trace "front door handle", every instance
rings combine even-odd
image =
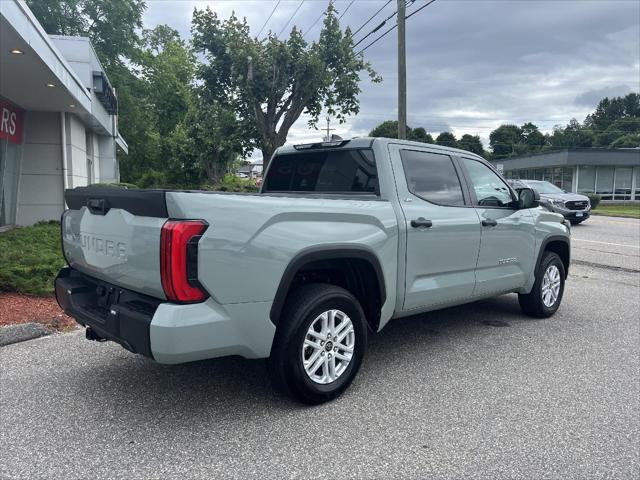
[[[412,228],[418,228],[423,227],[428,228],[432,226],[432,221],[430,220],[425,219],[422,217],[410,221]]]
[[[497,225],[497,221],[493,219],[483,219],[481,223],[483,227],[484,226],[495,226]]]

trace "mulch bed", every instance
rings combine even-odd
[[[12,325],[32,322],[39,323],[59,331],[67,331],[75,328],[77,324],[73,319],[63,313],[53,296],[40,297],[23,295],[15,293],[0,293],[0,326]]]

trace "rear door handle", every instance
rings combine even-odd
[[[432,221],[430,220],[425,219],[421,217],[413,220],[412,219],[410,223],[413,228],[418,228],[423,227],[428,228],[432,226]]]
[[[484,226],[495,226],[497,225],[497,221],[493,219],[483,219],[481,223],[483,227]]]

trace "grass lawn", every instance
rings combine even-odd
[[[596,210],[592,210],[592,214],[597,215],[604,215],[622,217],[636,218],[640,218],[640,204],[616,205],[612,205],[600,204]]]
[[[15,228],[6,232],[0,233],[0,291],[37,295],[49,295],[53,293],[53,281],[60,268],[65,265],[60,246],[60,222],[43,222],[30,227]]]

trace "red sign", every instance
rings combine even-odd
[[[19,144],[22,143],[23,119],[23,112],[18,108],[6,102],[0,101],[0,138]]]

